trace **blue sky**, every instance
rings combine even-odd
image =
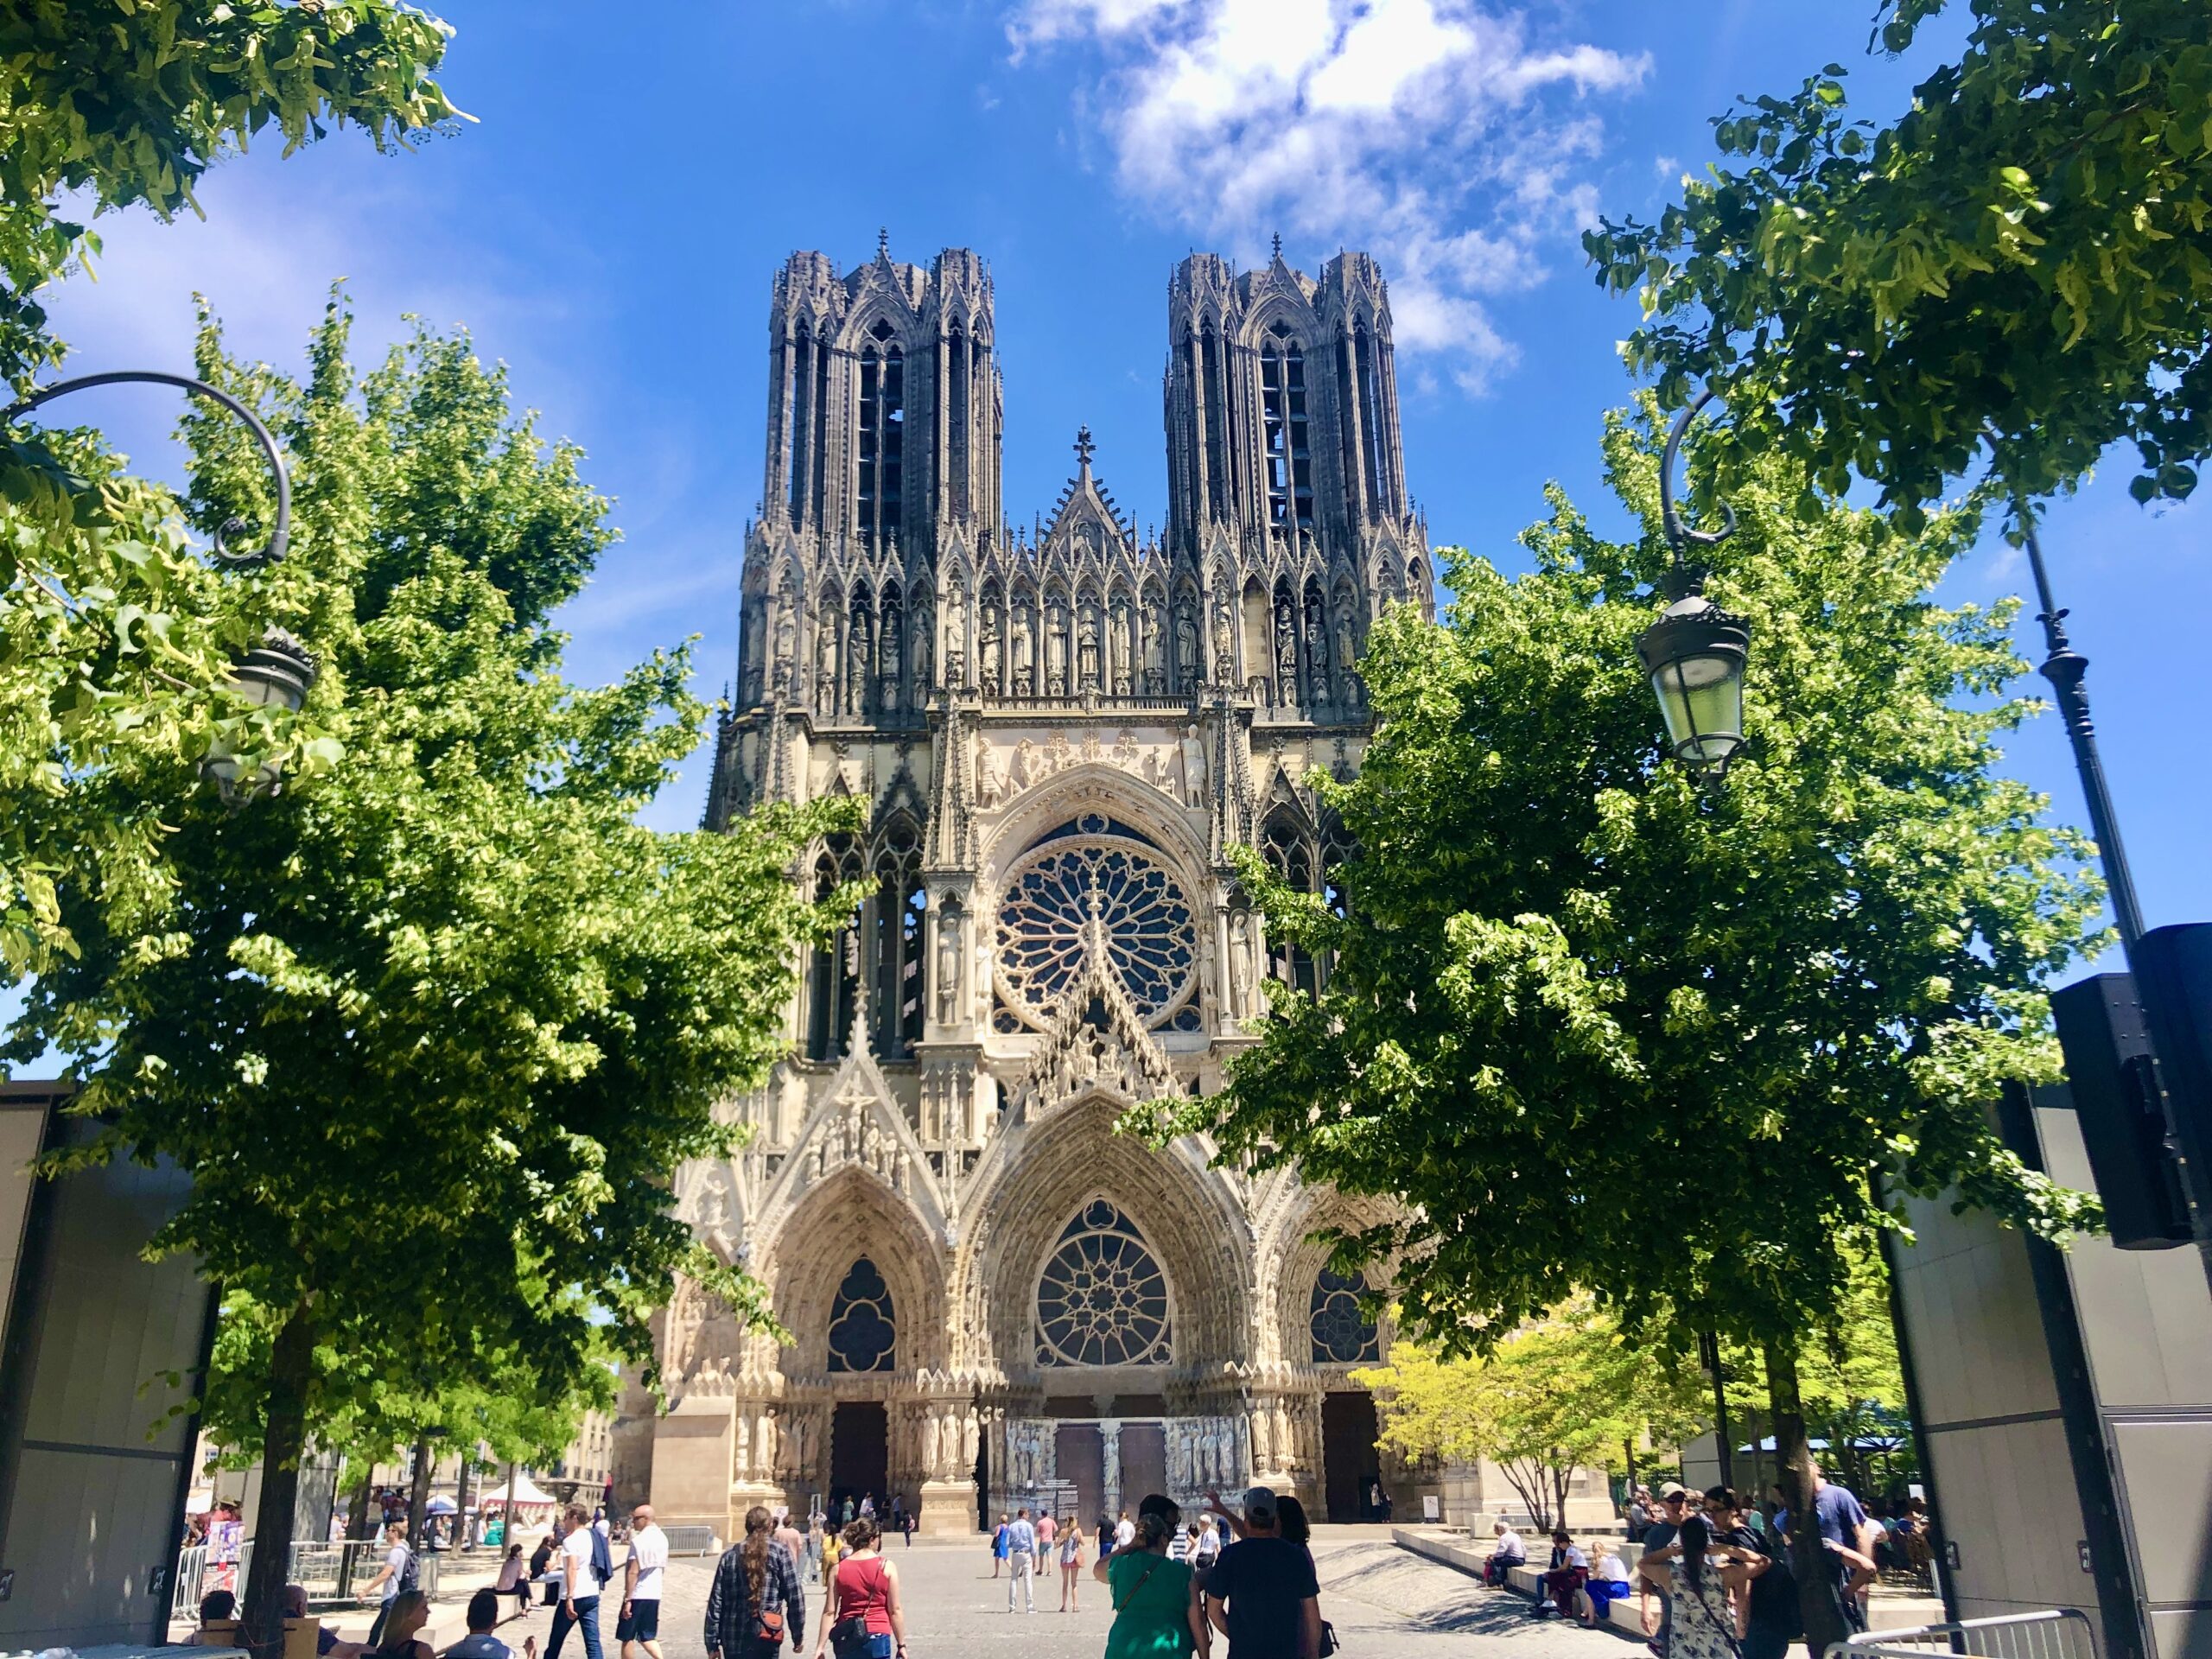
[[[604,679],[656,645],[696,632],[702,684],[716,690],[734,664],[741,529],[760,492],[768,280],[790,250],[817,247],[847,267],[869,256],[880,225],[906,260],[966,245],[993,264],[1007,408],[1007,507],[1018,520],[1050,506],[1069,472],[1077,423],[1097,434],[1099,471],[1141,523],[1160,518],[1165,486],[1159,387],[1168,272],[1193,247],[1255,262],[1274,232],[1307,270],[1343,245],[1374,250],[1393,283],[1409,485],[1434,537],[1519,563],[1512,539],[1555,478],[1605,521],[1594,443],[1601,412],[1630,391],[1613,350],[1635,308],[1598,293],[1576,239],[1592,213],[1649,211],[1710,153],[1709,120],[1737,94],[1785,90],[1831,59],[1848,66],[1853,105],[1886,115],[1928,61],[1866,59],[1868,5],[1734,0],[1501,7],[1486,0],[795,0],[661,9],[455,0],[446,87],[477,123],[393,158],[346,134],[286,160],[270,144],[216,170],[200,192],[207,222],[110,218],[96,283],[76,278],[53,296],[75,370],[188,365],[193,291],[209,295],[239,348],[291,366],[332,279],[348,278],[365,349],[396,335],[403,312],[470,327],[552,435],[577,439],[626,537],[566,614],[575,675]],[[2212,915],[2201,830],[2212,801],[2202,757],[2212,693],[2201,670],[2212,583],[2202,505],[2147,513],[2126,499],[2124,457],[2050,516],[2045,543],[2091,672],[2101,731],[2148,912],[2155,922]],[[176,469],[160,393],[92,393],[73,405],[159,474]],[[2080,820],[2063,734],[2050,717],[2015,741],[2009,764]],[[1990,598],[2025,582],[2017,555],[1994,545],[1955,577],[1948,597]],[[706,782],[703,751],[650,813],[667,828],[696,823]]]

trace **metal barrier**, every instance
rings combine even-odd
[[[1899,1630],[1871,1630],[1828,1646],[1824,1659],[1926,1659],[1931,1655],[1968,1656],[1973,1659],[2099,1659],[2093,1625],[2084,1611],[2070,1608],[1988,1618]]]
[[[710,1525],[678,1525],[664,1528],[670,1555],[704,1556],[715,1553],[717,1543],[714,1529]]]
[[[379,1539],[328,1542],[294,1542],[289,1548],[287,1581],[304,1586],[311,1605],[353,1604],[380,1567],[387,1547]],[[172,1621],[196,1621],[200,1599],[207,1587],[208,1546],[203,1544],[184,1548],[179,1553],[171,1612]],[[441,1553],[416,1552],[417,1587],[434,1601],[440,1594],[444,1555]],[[237,1592],[242,1595],[251,1570],[254,1543],[249,1539],[241,1545],[236,1579]]]

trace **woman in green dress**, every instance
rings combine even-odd
[[[1105,1659],[1185,1659],[1194,1653],[1201,1659],[1210,1659],[1211,1634],[1191,1564],[1169,1559],[1167,1548],[1179,1525],[1179,1513],[1163,1501],[1148,1503],[1140,1516],[1133,1546],[1098,1560],[1092,1576],[1108,1587],[1115,1615],[1105,1649]]]

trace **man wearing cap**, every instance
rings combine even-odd
[[[1230,1659],[1319,1659],[1322,1623],[1318,1603],[1318,1582],[1309,1550],[1281,1537],[1278,1499],[1272,1489],[1255,1485],[1243,1494],[1242,1535],[1223,1549],[1206,1575],[1204,1587],[1209,1619],[1228,1638]]]
[[[1667,1592],[1639,1573],[1639,1618],[1642,1627],[1651,1639],[1648,1645],[1658,1659],[1667,1659],[1671,1635],[1671,1605]],[[1642,1541],[1646,1554],[1674,1543],[1684,1520],[1692,1513],[1688,1491],[1677,1481],[1664,1484],[1659,1496],[1660,1517],[1648,1529]],[[1650,1599],[1656,1594],[1660,1605],[1656,1624],[1650,1608]]]

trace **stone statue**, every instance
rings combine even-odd
[[[933,681],[934,660],[934,620],[931,613],[926,607],[916,610],[913,620],[914,639],[913,652],[914,670],[914,690],[918,702],[925,697]]]
[[[1113,613],[1110,634],[1110,656],[1113,690],[1116,696],[1128,696],[1131,690],[1131,637],[1128,611],[1126,605],[1116,605]]]
[[[1196,627],[1188,602],[1178,605],[1174,620],[1176,660],[1175,670],[1179,687],[1187,689],[1196,684],[1200,677]]]
[[[751,1441],[752,1421],[750,1412],[741,1409],[734,1414],[734,1443],[732,1459],[733,1473],[741,1480],[751,1478],[752,1473]]]
[[[817,620],[817,659],[816,705],[817,713],[827,715],[834,713],[836,685],[835,625],[830,617],[825,614]]]
[[[1011,644],[1014,661],[1013,676],[1014,694],[1018,696],[1032,696],[1033,684],[1033,643],[1029,615],[1026,608],[1014,612],[1011,630]]]
[[[1077,658],[1080,690],[1096,690],[1100,684],[1100,658],[1097,618],[1094,610],[1086,606],[1081,613],[1077,624],[1078,634]]]
[[[1214,677],[1217,683],[1225,684],[1232,683],[1234,677],[1233,630],[1226,602],[1217,605],[1214,611],[1212,628],[1212,648],[1214,655]]]
[[[995,603],[986,602],[982,610],[978,634],[979,675],[982,689],[987,695],[996,696],[1000,690],[1000,654],[1001,625],[999,610]],[[948,644],[949,657],[955,650],[950,630],[957,626],[957,620],[949,624]]]
[[[710,1167],[700,1189],[694,1224],[701,1236],[709,1243],[720,1246],[726,1256],[730,1248],[729,1224],[731,1220],[733,1195],[728,1173],[724,1166],[717,1164]]]
[[[773,674],[779,685],[786,683],[796,645],[796,622],[788,608],[780,609],[776,626],[773,656]]]
[[[1172,797],[1175,793],[1173,775],[1172,751],[1166,747],[1153,748],[1147,755],[1145,760],[1145,779],[1150,785]]]
[[[977,734],[975,748],[976,768],[976,798],[978,807],[989,810],[998,805],[1004,791],[1005,781],[1001,772],[994,747],[982,734]]]
[[[1036,746],[1031,739],[1025,737],[1020,740],[1010,769],[1009,782],[1012,793],[1018,795],[1031,786],[1041,775],[1038,770]]]
[[[1200,741],[1197,726],[1185,726],[1179,745],[1183,774],[1184,805],[1192,808],[1204,808],[1207,804],[1207,770],[1203,744]]]
[[[1250,923],[1247,913],[1240,911],[1232,915],[1230,925],[1230,950],[1232,1012],[1236,1017],[1249,1017],[1253,1011],[1251,1001],[1255,976]]]
[[[1292,609],[1287,600],[1278,606],[1275,620],[1276,660],[1279,700],[1287,702],[1295,700],[1297,693],[1297,658],[1295,633]]]
[[[1140,757],[1133,731],[1124,728],[1119,734],[1112,753],[1113,762],[1118,766],[1135,774],[1138,770]]]
[[[1163,656],[1164,630],[1155,623],[1145,630],[1142,648],[1144,691],[1146,695],[1159,696],[1165,690]]]
[[[1046,639],[1046,694],[1056,696],[1066,695],[1069,658],[1068,620],[1065,607],[1056,601],[1049,607]]]
[[[957,1015],[961,962],[961,918],[956,911],[941,914],[938,926],[938,1018],[941,1024],[953,1024]]]

